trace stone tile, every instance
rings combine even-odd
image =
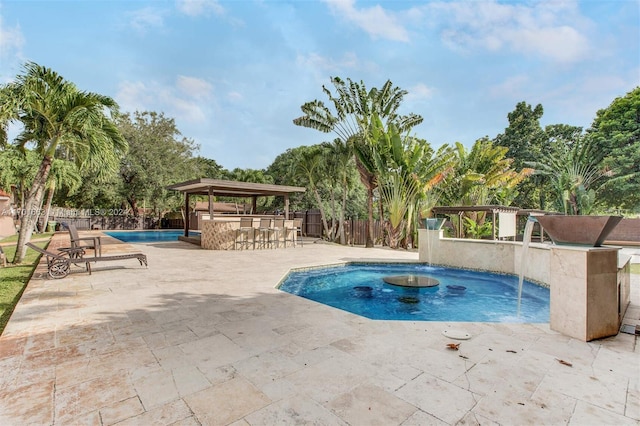
[[[164,405],[169,402],[179,398],[179,393],[171,371],[157,366],[150,366],[136,369],[132,374],[131,381],[145,409],[149,410],[155,407]]]
[[[527,424],[566,424],[570,418],[576,403],[575,399],[552,391],[544,390],[538,390],[533,396],[529,393],[517,392],[510,388],[506,389],[496,388],[495,391],[489,393],[482,397],[472,411],[476,417],[488,419],[493,422],[500,424],[522,424],[524,418]]]
[[[79,383],[100,377],[117,374],[127,375],[127,366],[143,366],[156,363],[154,356],[145,346],[133,346],[128,348],[115,351],[100,355],[89,357],[85,357],[61,363],[56,366],[56,384],[57,388],[62,388],[79,384]]]
[[[400,424],[415,412],[417,408],[392,394],[376,386],[366,384],[357,387],[347,393],[341,395],[331,401],[326,407],[330,409],[339,417],[349,424],[385,425]]]
[[[637,425],[638,421],[601,408],[578,400],[573,414],[569,423],[569,425],[574,425],[578,426],[585,425]]]
[[[640,360],[636,355],[629,351],[620,352],[616,350],[612,350],[606,347],[602,347],[599,351],[593,363],[594,370],[604,373],[614,373],[622,378],[627,378],[631,379],[640,377]],[[628,335],[633,339],[635,337]]]
[[[369,369],[358,360],[352,357],[347,354],[343,354],[312,365],[286,376],[286,379],[294,385],[298,390],[298,392],[305,392],[311,396],[318,402],[322,404],[327,403],[338,395],[346,392],[369,378],[371,374],[371,370]]]
[[[201,426],[200,422],[194,417],[196,416],[192,416],[187,418],[176,421],[178,422],[171,423],[171,426]]]
[[[266,395],[269,399],[273,401],[277,401],[293,397],[299,394],[299,389],[296,388],[292,383],[285,379],[276,379],[259,387],[260,391]]]
[[[405,426],[422,426],[426,425],[435,426],[445,426],[449,424],[421,410],[418,410],[413,414],[405,421],[400,425]],[[462,424],[461,422],[457,424]]]
[[[597,372],[590,376],[570,371],[570,369],[565,369],[562,371],[557,371],[552,374],[548,374],[542,381],[537,392],[544,391],[551,391],[569,396],[619,414],[624,414],[627,394],[627,386],[628,380],[616,380],[610,377],[602,376],[599,378]]]
[[[640,421],[640,376],[630,379],[627,392],[627,400],[625,412],[626,416],[634,419]]]
[[[136,393],[133,387],[126,377],[119,375],[101,377],[80,383],[80,384],[60,389],[56,389],[55,396],[55,417],[57,422],[69,422],[76,418],[100,409],[114,404],[125,399],[135,397]]]
[[[630,365],[640,359],[640,346],[631,335],[618,336],[587,343],[558,334],[546,324],[500,324],[388,321],[374,321],[287,294],[272,288],[290,268],[365,259],[415,259],[416,253],[375,248],[363,249],[313,243],[303,249],[209,252],[180,242],[164,247],[142,245],[151,262],[150,269],[105,269],[92,275],[77,272],[64,280],[30,282],[0,341],[0,424],[59,424],[106,424],[132,413],[118,424],[201,424],[181,398],[193,398],[216,387],[249,389],[257,401],[233,401],[232,425],[264,424],[263,419],[281,419],[287,424],[315,417],[325,424],[342,424],[336,415],[323,406],[362,389],[375,388],[426,409],[414,412],[403,424],[449,424],[454,417],[459,424],[521,423],[520,415],[535,424],[583,423],[592,418],[596,424],[607,413],[620,424],[629,419],[640,422],[639,381]],[[443,328],[464,328],[474,337],[462,343],[459,352],[447,351]],[[631,285],[632,304],[626,315],[640,322],[640,279]],[[203,397],[199,407],[202,418],[215,419],[216,413]],[[345,416],[358,410],[365,399],[342,405]],[[138,414],[134,399],[139,398],[140,406],[160,404]],[[224,404],[229,398],[220,390],[217,404]],[[574,367],[562,366],[557,359],[569,360]],[[479,402],[469,411],[467,404],[475,397]],[[109,383],[115,375],[124,383]],[[45,386],[55,380],[53,391]],[[406,397],[400,392],[413,388]],[[539,385],[530,391],[541,374]],[[120,244],[110,244],[116,252]],[[134,381],[142,393],[138,397]]]
[[[348,426],[341,419],[312,399],[304,396],[295,396],[295,397],[282,400],[269,405],[246,416],[245,419],[249,425],[274,425],[278,424],[289,425],[323,425]]]
[[[9,390],[7,389],[0,391],[0,424],[7,425],[31,424],[35,425],[42,424],[52,424],[54,420],[53,402],[54,398],[54,380],[46,380],[39,383],[35,383]]]
[[[145,411],[138,397],[133,397],[115,403],[115,404],[100,409],[100,416],[103,426],[109,426],[121,421],[141,414]]]
[[[158,363],[164,368],[169,370],[174,368],[178,368],[186,364],[191,364],[193,363],[180,347],[176,346],[169,346],[167,347],[157,348],[153,350],[153,354]]]
[[[181,324],[168,330],[165,330],[147,335],[143,337],[150,349],[163,348],[170,346],[174,346],[189,342],[197,339],[198,337],[186,324]]]
[[[237,376],[237,373],[234,367],[230,365],[218,366],[217,362],[205,362],[195,365],[202,373],[212,385],[214,385],[231,380]]]
[[[494,422],[479,414],[472,412],[468,412],[457,424],[457,426],[471,425],[476,426],[499,426],[499,423]]]
[[[186,422],[186,425],[190,425],[189,419],[193,419],[193,414],[190,409],[182,399],[173,401],[145,412],[137,416],[129,418],[118,423],[118,426],[162,425],[168,425],[181,424],[178,422]]]
[[[16,385],[15,383],[19,374],[20,370],[20,366],[22,362],[22,356],[13,356],[0,359],[0,371],[4,372],[0,376],[0,391],[4,390],[7,387],[12,385],[14,386],[20,386],[21,384]]]
[[[204,362],[214,363],[220,366],[230,363],[245,356],[246,351],[236,344],[227,337],[221,334],[217,334],[212,336],[186,343],[179,346],[190,362],[198,364]]]
[[[281,378],[300,369],[300,365],[292,361],[288,358],[277,352],[266,352],[240,361],[233,364],[237,372],[250,381],[259,388],[266,384]]]
[[[536,370],[525,367],[516,367],[493,360],[489,360],[477,364],[468,371],[453,381],[451,383],[479,395],[484,395],[491,394],[495,389],[508,390],[515,393],[529,395],[533,394],[545,375],[544,371]]]
[[[396,395],[425,412],[447,423],[453,424],[460,420],[469,411],[476,405],[476,397],[470,392],[428,374],[423,374],[395,392]]]
[[[240,419],[251,413],[260,409],[268,405],[271,401],[257,389],[247,381],[241,378],[235,378],[231,380],[210,388],[188,396],[183,399],[187,403],[198,420],[203,425],[224,425]]]
[[[185,365],[171,370],[174,382],[180,396],[185,396],[207,388],[211,386],[211,384],[200,370],[194,366]]]

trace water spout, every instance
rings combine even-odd
[[[529,216],[527,222],[525,226],[523,237],[523,243],[521,253],[518,287],[517,310],[517,316],[520,317],[520,312],[522,292],[524,277],[524,272],[526,264],[528,249],[531,239],[534,224],[538,221],[534,216]]]
[[[439,232],[443,225],[445,220],[444,218],[425,218],[424,221],[425,228],[427,229],[427,237],[426,241],[427,245],[427,263],[430,267],[432,263],[432,253],[433,249],[434,239],[439,238]],[[438,232],[433,232],[437,230]]]

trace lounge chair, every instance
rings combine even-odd
[[[101,248],[101,236],[79,237],[77,229],[75,225],[66,225],[69,231],[71,244],[71,248],[76,248],[89,249],[94,251],[94,256],[99,257],[102,255]],[[83,243],[85,241],[89,242],[91,243]]]
[[[139,261],[140,265],[148,266],[146,255],[142,253],[128,253],[119,255],[84,257],[85,252],[83,248],[73,247],[64,249],[59,253],[54,253],[40,248],[31,243],[26,243],[28,247],[46,256],[48,273],[51,278],[58,279],[66,277],[70,271],[71,264],[79,264],[84,263],[88,272],[91,276],[91,262],[106,261],[112,261],[135,258]]]

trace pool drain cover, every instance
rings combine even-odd
[[[439,285],[439,281],[435,279],[428,276],[416,275],[401,275],[397,276],[389,276],[383,277],[383,281],[388,284],[405,287],[433,287]]]
[[[417,297],[409,296],[400,296],[402,297],[398,297],[398,301],[408,304],[416,304],[420,302],[420,301]]]
[[[457,329],[447,329],[442,332],[443,335],[452,339],[461,340],[467,340],[471,338],[470,334],[463,330]]]

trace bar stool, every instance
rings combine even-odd
[[[255,248],[255,240],[253,224],[253,218],[240,218],[240,227],[236,229],[235,236],[235,249],[238,250],[238,246],[240,249],[249,248],[250,244],[253,244],[253,248]]]
[[[265,248],[270,247],[271,242],[270,239],[271,219],[269,218],[261,218],[258,228],[254,229],[255,234],[257,234],[257,248]]]
[[[278,248],[281,236],[283,236],[283,232],[285,231],[284,223],[284,219],[274,219],[273,223],[273,227],[270,228],[269,237],[269,241],[272,247],[275,243],[275,247]],[[283,241],[285,248],[286,246],[286,241]]]

